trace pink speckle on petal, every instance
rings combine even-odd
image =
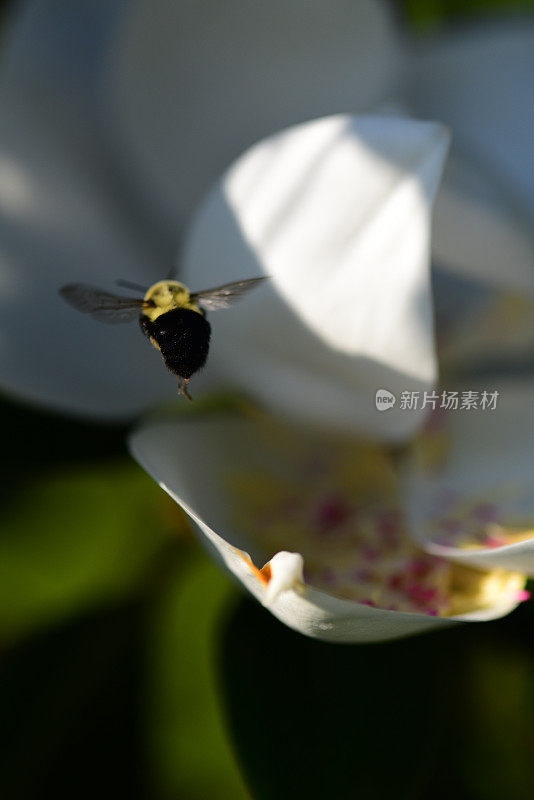
[[[344,499],[333,495],[325,499],[318,507],[315,515],[317,524],[322,531],[328,531],[333,529],[345,522],[349,514],[349,507]]]
[[[529,600],[531,596],[531,593],[527,590],[522,590],[517,593],[516,598],[518,601],[523,602]]]
[[[413,600],[419,603],[425,603],[436,598],[437,592],[436,588],[428,588],[417,584],[409,585],[406,591],[408,596]]]
[[[423,558],[419,558],[413,560],[408,566],[408,571],[414,575],[418,577],[423,577],[427,575],[431,569],[431,566],[428,561]]]
[[[388,579],[387,584],[390,589],[396,590],[400,589],[403,583],[403,577],[398,574],[392,574]]]
[[[505,538],[500,538],[494,535],[484,538],[484,543],[487,547],[492,548],[497,548],[502,546],[506,544]]]

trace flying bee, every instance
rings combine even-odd
[[[192,292],[183,284],[174,280],[159,281],[146,290],[136,284],[119,281],[121,285],[145,292],[143,299],[115,295],[85,284],[67,284],[58,291],[64,300],[79,311],[88,314],[99,321],[112,324],[129,322],[138,319],[142,332],[160,352],[167,368],[179,378],[179,392],[191,400],[187,387],[192,376],[204,366],[208,356],[211,328],[205,312],[226,308],[266,278],[260,277],[226,284],[200,292]]]

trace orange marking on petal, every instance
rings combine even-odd
[[[266,586],[269,582],[271,577],[271,570],[270,565],[268,562],[261,570],[253,563],[252,559],[239,550],[235,548],[235,552],[242,558],[252,571],[257,578],[262,584]]]

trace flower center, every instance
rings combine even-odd
[[[512,601],[526,599],[524,575],[501,570],[486,572],[455,564],[424,552],[409,538],[399,506],[395,473],[392,461],[383,449],[366,445],[322,442],[318,449],[311,444],[301,446],[289,456],[286,449],[276,471],[269,469],[236,473],[231,478],[231,487],[235,502],[235,523],[245,532],[253,531],[255,539],[266,559],[281,550],[298,551],[304,558],[306,583],[335,596],[384,609],[440,616],[453,616]]]

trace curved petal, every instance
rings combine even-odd
[[[436,117],[451,125],[455,141],[481,158],[516,191],[520,193],[525,204],[534,212],[534,163],[532,157],[532,141],[534,134],[534,85],[532,79],[534,68],[534,18],[526,15],[516,19],[502,19],[457,29],[446,35],[427,37],[415,53],[410,87],[411,101],[417,113]]]
[[[513,189],[500,173],[476,153],[458,146],[455,137],[453,142],[436,199],[432,230],[432,254],[434,264],[445,271],[456,273],[462,278],[534,293],[534,237],[531,217],[519,194]],[[411,117],[408,105],[398,102],[380,106],[380,113]]]
[[[290,5],[282,0],[261,3],[205,1],[200,5],[192,0],[138,0],[131,14],[124,18],[110,67],[110,113],[115,116],[122,151],[141,173],[143,191],[173,230],[184,221],[208,187],[240,152],[274,131],[311,118],[342,111],[367,110],[392,90],[401,70],[399,43],[386,3],[378,0],[358,0],[352,3],[336,0],[326,4],[320,0],[294,0]]]
[[[437,197],[432,230],[432,256],[442,268],[491,284],[534,294],[534,238],[531,219],[521,201],[494,172],[486,168],[475,159],[453,148],[447,164]]]
[[[438,184],[449,138],[441,125],[387,117],[349,117],[340,115],[300,125],[263,141],[241,157],[209,195],[192,224],[184,255],[184,280],[196,289],[266,273],[272,280],[233,309],[213,317],[214,336],[209,376],[233,381],[279,411],[328,424],[365,430],[368,435],[397,438],[409,435],[420,422],[419,414],[395,406],[385,413],[376,410],[375,395],[382,388],[394,393],[428,388],[435,378],[435,369],[428,259],[430,209]]]
[[[534,575],[534,474],[533,470],[534,388],[531,384],[506,384],[497,386],[471,387],[466,391],[477,391],[480,405],[483,389],[499,391],[496,408],[451,411],[446,419],[435,425],[430,433],[423,437],[418,454],[406,471],[406,502],[415,537],[428,552],[461,563],[484,569],[502,568]]]
[[[26,399],[77,413],[121,418],[143,409],[147,403],[174,389],[174,381],[166,375],[159,359],[132,326],[104,327],[67,307],[57,295],[60,285],[81,279],[112,290],[114,279],[125,278],[149,283],[158,278],[157,262],[134,227],[124,222],[107,175],[106,164],[91,135],[69,107],[20,83],[1,89],[0,126],[0,384],[4,390]]]
[[[337,597],[301,582],[302,559],[296,553],[278,552],[261,571],[253,565],[265,559],[261,543],[252,530],[245,539],[232,520],[232,503],[227,484],[233,470],[245,470],[248,474],[269,464],[273,470],[272,457],[255,427],[241,417],[224,416],[184,421],[170,420],[148,423],[130,437],[130,448],[134,457],[187,513],[203,535],[203,542],[210,553],[277,617],[291,628],[310,636],[334,642],[362,642],[397,638],[436,627],[444,627],[459,621],[491,619],[508,613],[518,602],[513,598],[490,608],[448,618],[380,609]],[[269,593],[269,581],[274,576],[276,580],[275,591]],[[284,475],[284,466],[278,465],[278,475]]]

